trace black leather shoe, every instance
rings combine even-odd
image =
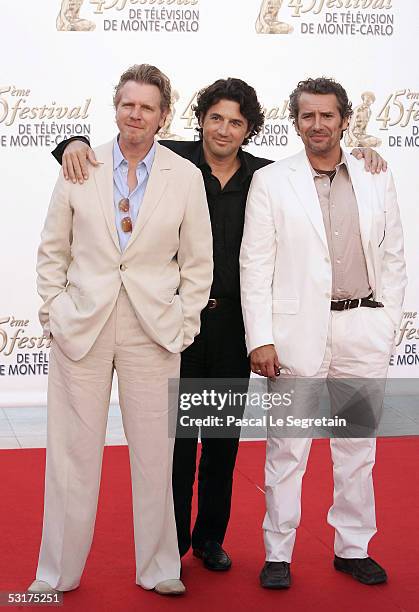
[[[263,588],[272,589],[284,589],[289,588],[291,583],[290,564],[286,562],[272,562],[266,561],[260,575],[260,583]]]
[[[193,554],[194,556],[203,560],[204,565],[207,569],[215,571],[225,571],[230,569],[232,562],[228,554],[223,549],[219,543],[214,541],[207,541],[202,549],[193,548]]]
[[[387,581],[387,575],[384,569],[370,557],[360,559],[356,558],[346,559],[335,556],[334,561],[334,566],[336,570],[350,574],[355,579],[364,584],[373,585],[384,583]]]

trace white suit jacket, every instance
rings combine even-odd
[[[39,313],[45,335],[51,333],[63,351],[73,360],[79,360],[89,351],[112,311],[123,283],[140,322],[151,339],[174,354],[190,345],[199,330],[201,309],[207,304],[212,278],[212,236],[207,202],[201,173],[193,164],[158,144],[146,190],[132,234],[125,250],[121,252],[116,228],[113,195],[113,141],[96,149],[96,156],[105,164],[89,170],[89,178],[82,186],[65,180],[61,172],[53,193],[41,239],[38,255],[38,291],[44,301]]]
[[[262,345],[275,344],[281,366],[286,372],[303,376],[313,376],[319,369],[325,353],[329,319],[332,283],[332,271],[323,219],[318,197],[306,153],[302,151],[296,155],[265,167],[254,174],[247,201],[245,223],[240,259],[241,277],[241,296],[248,352]],[[403,249],[403,236],[393,178],[390,171],[375,176],[364,171],[364,162],[348,155],[348,168],[358,205],[361,237],[370,283],[375,299],[384,303],[388,321],[395,330],[399,323],[405,287],[407,282]]]

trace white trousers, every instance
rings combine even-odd
[[[337,556],[345,558],[364,558],[368,556],[368,543],[376,532],[375,505],[372,472],[375,460],[376,438],[342,438],[330,439],[334,482],[334,500],[328,514],[328,523],[335,528],[334,550]],[[331,311],[325,355],[320,369],[314,378],[341,379],[385,379],[394,340],[394,327],[384,310],[362,307],[346,311]],[[266,560],[291,562],[296,533],[301,518],[301,489],[311,445],[311,437],[283,438],[268,435],[265,471],[265,483],[267,512],[263,523]],[[270,392],[283,391],[283,383],[281,375],[276,381],[269,381]],[[307,397],[305,416],[310,416],[311,406],[316,404],[317,399],[314,392],[311,399]],[[305,392],[315,390],[315,385],[306,387]]]
[[[53,341],[51,350],[48,389],[48,425],[44,515],[42,541],[36,578],[47,582],[56,589],[67,591],[78,586],[92,542],[101,474],[101,468],[113,372],[118,374],[119,396],[124,428],[129,448],[132,487],[137,584],[151,590],[158,582],[179,577],[180,567],[172,495],[172,467],[173,439],[169,438],[168,419],[173,417],[171,410],[177,410],[177,399],[168,396],[168,378],[179,378],[180,356],[170,353],[150,340],[144,332],[134,312],[126,293],[122,287],[114,310],[89,353],[78,362],[71,361]]]

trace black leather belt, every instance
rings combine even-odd
[[[236,299],[228,298],[210,298],[205,308],[209,310],[213,310],[220,307],[224,305],[236,305],[240,308],[240,300]]]
[[[353,299],[339,300],[331,301],[331,310],[337,311],[341,311],[355,308],[360,307],[379,308],[384,307],[383,303],[376,301],[372,299],[372,292],[368,297],[357,299]]]

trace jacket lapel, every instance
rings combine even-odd
[[[167,175],[167,171],[171,169],[170,155],[164,147],[156,143],[156,152],[143,200],[141,204],[138,216],[131,236],[126,248],[127,250],[141,233],[146,224],[161,201],[167,186],[168,180]]]
[[[361,239],[365,256],[368,252],[368,247],[370,239],[372,222],[372,210],[371,206],[372,192],[372,182],[371,178],[364,169],[364,165],[355,160],[352,155],[347,155],[346,159],[352,185],[355,193],[358,208],[360,227]]]
[[[112,239],[120,252],[120,245],[115,223],[115,214],[113,190],[113,140],[95,150],[97,158],[104,163],[95,169],[94,173],[94,177],[103,213]]]
[[[314,181],[306,155],[304,150],[290,160],[290,167],[289,180],[301,204],[324,245],[328,248],[326,235],[323,218],[317,192],[315,186]]]

